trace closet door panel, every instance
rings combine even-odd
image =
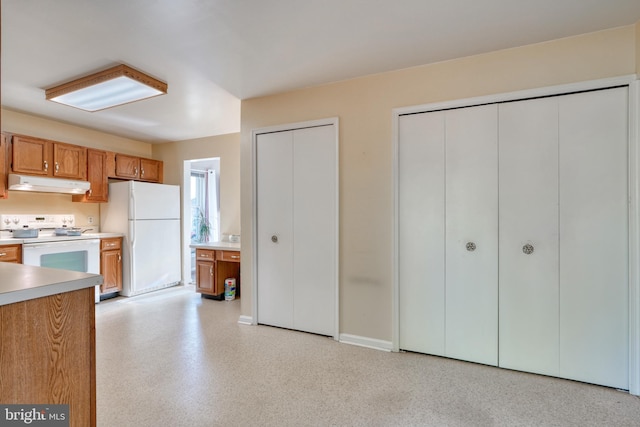
[[[293,131],[259,134],[256,145],[257,172],[257,237],[258,323],[289,328],[293,328],[293,273],[293,201],[292,196],[293,158],[292,153]]]
[[[565,96],[560,101],[560,371],[562,377],[620,388],[628,390],[628,231],[627,190],[628,102],[627,87]]]
[[[399,245],[398,249],[400,316],[400,349],[444,356],[445,330],[445,287],[444,268],[445,264],[444,229],[445,174],[444,169],[445,112],[434,112],[404,116],[399,118],[398,196],[399,216],[398,221]]]
[[[445,337],[446,355],[455,358],[497,366],[498,337],[498,232],[497,105],[489,105],[446,111],[446,120],[446,297],[445,309],[446,328]]]
[[[558,99],[554,97],[501,104],[499,108],[499,195],[500,199],[499,212],[499,366],[507,368],[558,376],[559,342],[559,324],[558,215]],[[531,253],[525,253],[525,245],[530,245]]]
[[[293,314],[294,329],[332,336],[335,332],[335,308],[336,246],[336,166],[335,127],[331,125],[295,130],[293,142],[293,270],[294,295]]]

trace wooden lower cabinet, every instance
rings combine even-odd
[[[100,272],[104,279],[100,289],[100,294],[109,294],[121,291],[122,289],[122,237],[112,238],[101,239],[101,252],[100,256],[101,266]]]
[[[196,291],[204,295],[212,296],[220,299],[224,298],[225,285],[224,282],[226,278],[236,278],[236,296],[239,296],[240,262],[240,251],[205,249],[196,249]]]
[[[0,352],[2,359],[0,366],[0,403],[5,404],[69,404],[68,427],[87,427],[96,425],[96,369],[95,346],[95,316],[94,287],[82,289],[0,306],[0,316],[2,323],[0,330]],[[42,423],[34,422],[34,426]]]
[[[22,246],[19,244],[12,244],[10,245],[4,245],[0,246],[0,262],[18,263],[18,264],[22,263]]]

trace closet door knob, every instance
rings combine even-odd
[[[534,252],[534,248],[533,245],[529,244],[525,244],[522,249],[523,253],[527,254],[528,255],[532,254]]]
[[[274,243],[278,243],[278,239],[277,235],[272,235],[271,240]]]
[[[476,247],[477,248],[475,243],[473,242],[469,242],[466,244],[466,248],[468,252],[469,250],[470,252],[475,251]]]

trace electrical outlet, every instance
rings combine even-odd
[[[87,218],[88,224],[93,224],[94,220],[95,219],[91,216],[90,216]]]

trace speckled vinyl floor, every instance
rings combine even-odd
[[[240,301],[216,301],[200,298],[191,287],[177,287],[134,298],[119,298],[102,302],[96,308],[97,364],[97,420],[100,427],[292,426],[640,426],[640,399],[616,390],[569,381],[411,353],[390,353],[338,343],[329,338],[264,326],[239,325]]]

